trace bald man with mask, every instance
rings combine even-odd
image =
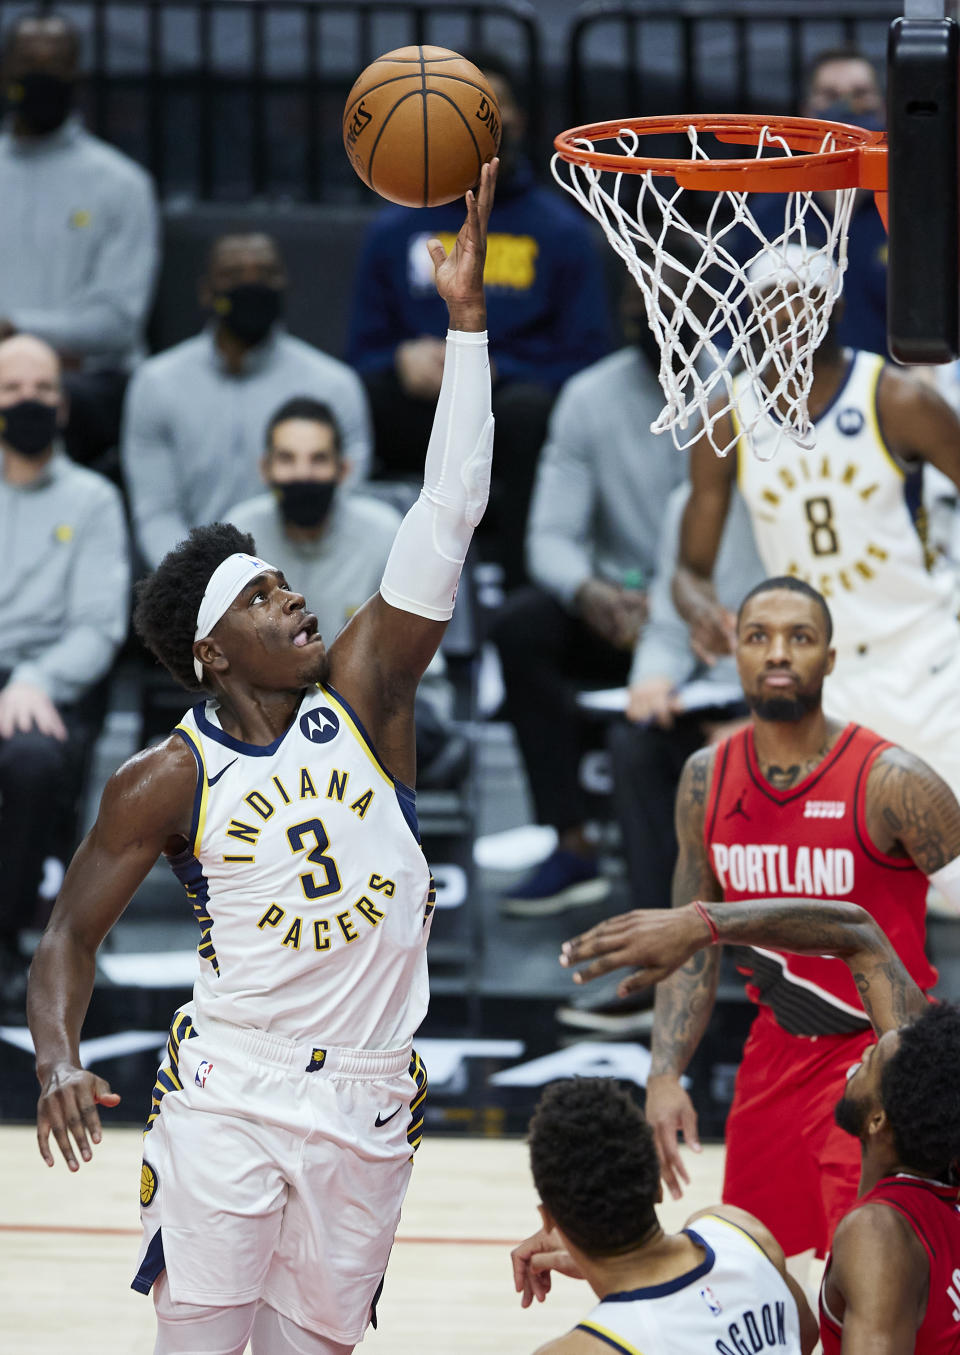
[[[2,89],[8,111],[0,134],[0,339],[16,331],[46,340],[60,355],[71,412],[64,432],[71,456],[86,463],[117,444],[123,394],[130,371],[145,354],[144,327],[153,292],[159,254],[158,211],[151,177],[130,158],[86,130],[74,106],[81,51],[79,35],[66,16],[35,12],[22,13],[3,34]]]
[[[129,584],[128,547],[119,491],[103,477],[68,460],[59,438],[68,414],[57,355],[48,344],[31,336],[19,335],[0,342],[0,567],[6,584],[0,604],[0,878],[0,1020],[22,1020],[26,967],[19,948],[19,932],[32,921],[48,838],[44,829],[52,825],[51,809],[81,750],[95,734],[86,697],[108,670],[126,631]]]

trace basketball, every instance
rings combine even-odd
[[[497,155],[501,133],[501,112],[496,98],[480,69],[454,51],[434,46],[409,46],[389,52],[373,61],[359,76],[348,95],[343,116],[343,138],[348,157],[361,180],[385,199],[410,207],[436,206],[459,199],[478,182],[482,165]]]

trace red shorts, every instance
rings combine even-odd
[[[766,1007],[760,1007],[747,1040],[725,1129],[726,1153],[723,1201],[750,1211],[772,1231],[788,1257],[813,1247],[820,1258],[826,1255],[836,1225],[856,1200],[861,1165],[859,1142],[835,1126],[833,1111],[843,1092],[846,1072],[876,1038],[871,1029],[857,1034],[805,1037],[786,1034]]]

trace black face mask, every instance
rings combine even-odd
[[[74,82],[49,73],[36,71],[27,73],[18,80],[10,81],[7,87],[7,98],[10,109],[15,113],[28,131],[38,135],[48,135],[62,126],[73,107],[75,90]]]
[[[283,310],[284,292],[280,289],[261,283],[248,283],[214,294],[213,311],[228,329],[242,341],[254,345],[262,341],[279,318]]]
[[[23,400],[0,411],[0,438],[21,455],[28,457],[38,457],[49,449],[57,433],[58,407],[34,400]]]
[[[337,486],[337,480],[312,481],[292,481],[271,486],[277,498],[282,518],[288,524],[303,527],[318,527],[325,521],[330,511]]]

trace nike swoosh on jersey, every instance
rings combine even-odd
[[[214,776],[208,778],[208,787],[211,787],[216,784],[229,768],[233,766],[238,760],[236,757],[232,762],[228,764],[223,768]]]
[[[375,1121],[375,1127],[381,1127],[387,1123],[399,1113],[403,1108],[403,1102],[396,1110],[386,1117],[382,1119],[379,1112]]]

